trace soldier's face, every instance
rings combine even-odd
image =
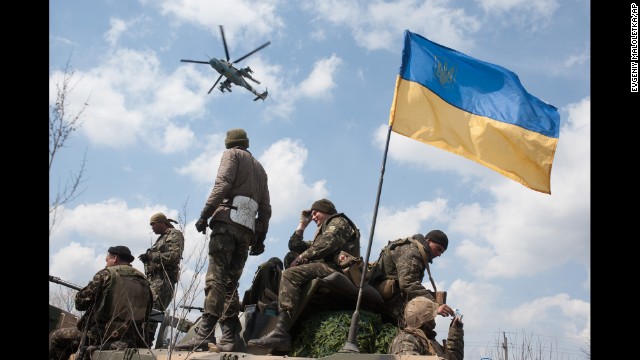
[[[164,233],[166,231],[167,227],[165,223],[159,222],[150,222],[150,225],[154,233],[159,235]]]
[[[443,246],[432,241],[429,241],[429,247],[433,258],[439,257],[441,255],[445,252],[445,250]]]
[[[107,253],[105,260],[106,262],[106,267],[113,266],[114,266],[117,260],[117,256]]]
[[[315,225],[319,226],[323,223],[325,219],[329,217],[329,214],[316,210],[312,210],[311,214],[312,218],[312,220],[317,224]]]

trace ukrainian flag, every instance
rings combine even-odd
[[[391,130],[397,133],[475,161],[533,190],[550,194],[550,173],[559,135],[560,118],[556,108],[529,94],[521,84],[516,74],[500,66],[478,60],[452,49],[440,45],[405,29],[405,39],[402,60],[390,113],[389,125]]]

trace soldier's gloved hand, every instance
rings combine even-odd
[[[195,224],[195,226],[198,232],[200,232],[204,234],[206,234],[206,230],[208,226],[207,219],[201,217]]]
[[[254,245],[250,246],[250,250],[249,255],[252,256],[256,256],[261,254],[265,251],[264,241],[266,237],[266,232],[257,232],[255,236],[256,236]]]
[[[300,223],[304,226],[306,227],[311,221],[312,220],[311,215],[311,211],[309,210],[304,210],[301,212]]]
[[[142,262],[146,264],[147,263],[149,262],[149,257],[148,253],[144,253],[138,256],[140,257],[138,257]]]
[[[309,263],[309,260],[299,256],[291,262],[289,266],[290,267],[295,267],[295,266]]]

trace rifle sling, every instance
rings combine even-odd
[[[428,261],[428,257],[423,245],[415,239],[411,238],[410,240],[417,246],[419,250],[422,257],[423,264],[428,272],[429,278],[434,290],[434,292],[438,292],[434,281],[431,275]]]

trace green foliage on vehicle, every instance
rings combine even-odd
[[[306,357],[319,358],[333,354],[343,348],[348,337],[353,311],[331,311],[317,314],[304,321],[300,326],[301,330],[296,337],[289,356],[296,357]],[[371,353],[386,354],[390,344],[393,340],[397,333],[397,327],[390,324],[382,322],[380,315],[371,312],[361,311],[357,339],[358,347],[361,353]]]

